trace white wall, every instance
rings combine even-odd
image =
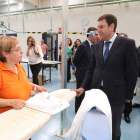
[[[87,8],[87,18],[89,21],[89,25],[88,23],[87,28],[91,26],[97,27],[97,21],[99,17],[100,16],[104,14],[113,14],[117,17],[118,21],[117,31],[118,33],[122,32],[127,33],[129,38],[131,38],[135,39],[137,47],[138,46],[140,45],[139,33],[140,29],[139,30],[140,22],[140,2],[131,2],[130,4],[129,2],[129,7],[125,7],[125,4],[106,5],[101,7],[100,6]],[[32,14],[28,14],[28,16],[25,16],[25,30],[34,32],[45,31],[45,32],[50,29],[50,19],[51,17],[50,12],[41,12],[43,13]],[[69,32],[81,32],[83,31],[83,27],[81,23],[83,16],[84,12],[84,8],[79,8],[77,9],[73,9],[69,10],[69,14],[68,29]],[[53,25],[53,31],[58,31],[58,27],[62,27],[62,11],[53,11],[53,17],[52,15]],[[11,29],[18,31],[22,31],[23,27],[22,26],[22,16],[20,15],[18,16],[12,16],[10,17],[11,21]],[[26,52],[27,47],[26,42],[27,37],[31,34],[26,34],[18,33],[18,36],[20,40],[22,48],[24,48],[24,52]],[[69,35],[73,42],[78,38],[82,40],[83,42],[86,38],[87,37],[83,35]],[[32,34],[35,38],[38,44],[39,42],[40,44],[40,39],[42,38],[42,34]],[[0,20],[5,22],[5,25],[8,25],[7,20],[8,22],[7,17],[1,17]],[[61,40],[63,35],[59,35],[59,43]]]

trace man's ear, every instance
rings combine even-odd
[[[114,31],[115,24],[113,22],[110,26],[112,32],[113,31]]]

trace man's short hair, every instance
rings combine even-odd
[[[93,27],[89,27],[87,31],[87,33],[91,33],[89,32],[92,31],[99,30],[97,28]],[[87,38],[89,35],[90,34],[87,34]]]
[[[122,36],[128,38],[128,35],[125,33],[121,33],[118,35],[124,35]]]
[[[98,21],[100,21],[104,19],[106,19],[106,21],[108,25],[108,28],[113,22],[114,24],[114,33],[116,31],[117,23],[117,19],[114,15],[110,14],[104,14],[106,15],[101,15],[103,16],[99,17]]]

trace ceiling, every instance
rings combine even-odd
[[[8,0],[0,0],[0,6],[3,6],[8,4]],[[20,2],[20,0],[9,0],[9,4],[15,4]]]
[[[25,0],[23,1],[28,2],[32,4],[37,6],[38,4],[38,0]],[[9,3],[10,5],[20,3],[18,2],[22,2],[22,0],[9,0]],[[8,4],[8,0],[0,0],[0,6],[4,6]]]

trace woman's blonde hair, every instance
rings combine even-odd
[[[27,39],[27,44],[28,46],[28,42],[30,38],[32,39],[33,43],[35,43],[36,45],[35,39],[31,36],[30,35]]]
[[[5,36],[1,35],[0,38],[0,61],[5,62],[6,62],[6,59],[2,53],[5,51],[5,52],[9,52],[10,54],[11,49],[16,47],[16,46],[19,42],[18,38],[13,36]]]

